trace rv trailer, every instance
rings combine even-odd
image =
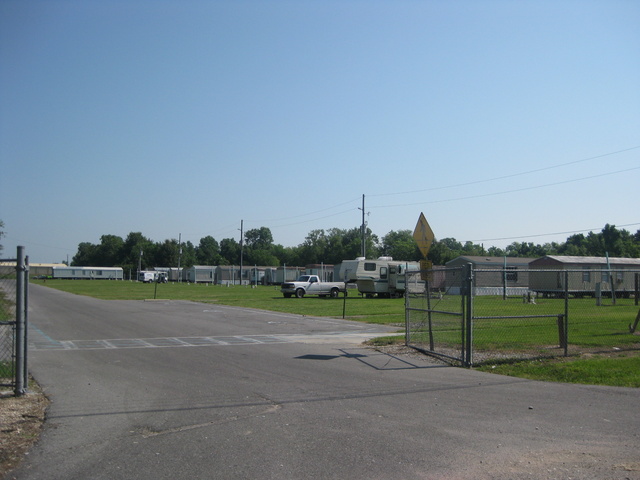
[[[406,271],[417,271],[421,268],[419,262],[394,261],[392,257],[380,257],[375,260],[370,260],[360,257],[353,260],[346,260],[336,267],[335,278],[348,283],[356,283],[359,292],[367,296],[392,297],[398,297],[403,295],[407,288],[405,277]],[[419,281],[420,285],[416,285],[417,289],[424,288],[423,282]]]

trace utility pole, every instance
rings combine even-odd
[[[240,239],[240,246],[241,250],[240,261],[240,272],[239,276],[240,282],[239,282],[241,287],[242,285],[242,280],[243,260],[243,220],[241,220],[241,226],[240,230],[241,234]]]
[[[182,275],[181,274],[180,268],[181,262],[182,247],[181,246],[181,233],[179,233],[179,241],[178,246],[179,248],[178,263],[177,267],[178,271],[178,282],[180,283]]]
[[[363,193],[362,198],[362,214],[361,237],[361,256],[366,259],[366,234],[365,211],[365,196]]]

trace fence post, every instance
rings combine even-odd
[[[24,246],[17,246],[16,276],[16,322],[15,339],[16,345],[15,352],[15,388],[14,392],[16,396],[22,396],[26,391],[24,380],[26,367],[24,355],[25,345],[25,340],[24,336],[25,328],[25,279],[24,275],[25,269],[24,250]]]
[[[428,325],[429,333],[429,337],[430,351],[434,351],[434,340],[433,331],[432,316],[430,296],[430,287],[431,289],[430,280],[430,275],[429,271],[424,275],[425,281],[425,288],[427,304]]]
[[[464,341],[464,365],[470,368],[473,364],[473,299],[474,277],[473,266],[472,262],[467,264],[465,279],[466,301],[464,325],[463,330],[466,329]]]
[[[568,351],[567,350],[567,345],[566,326],[565,315],[559,314],[557,318],[558,333],[559,339],[559,346],[564,349],[564,356],[567,356]]]
[[[565,271],[564,292],[565,303],[564,322],[564,337],[565,341],[564,350],[564,355],[567,356],[568,354],[568,332],[569,310],[569,271]]]
[[[405,270],[405,291],[404,298],[405,320],[405,344],[407,347],[410,343],[410,328],[411,330],[410,321],[409,309],[410,305],[409,294],[409,290],[406,283],[408,279],[407,277],[407,273]],[[345,285],[346,288],[346,282]]]
[[[29,292],[29,258],[28,254],[25,258],[25,262],[24,279],[25,283],[24,290],[24,334],[23,351],[24,358],[23,381],[23,385],[26,392],[28,389],[28,327],[29,323],[28,316]]]

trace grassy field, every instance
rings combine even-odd
[[[77,294],[108,300],[174,299],[252,308],[303,315],[328,317],[397,326],[399,335],[377,339],[377,344],[404,343],[405,312],[403,299],[370,299],[360,296],[354,289],[346,299],[307,297],[303,299],[284,298],[277,287],[215,286],[204,284],[147,284],[125,281],[36,280],[35,283]],[[569,340],[571,344],[591,348],[589,357],[584,356],[483,366],[478,369],[497,373],[541,380],[640,387],[640,336],[630,334],[628,328],[639,310],[632,299],[620,300],[614,305],[595,307],[592,299],[571,300]],[[478,351],[500,350],[509,351],[534,345],[558,345],[558,328],[555,316],[564,312],[564,301],[556,299],[540,299],[537,304],[524,304],[518,299],[503,300],[496,297],[475,297],[474,302],[475,316],[480,318],[474,321],[474,348]],[[434,330],[439,342],[455,344],[459,339],[459,328],[450,317],[435,317]],[[444,310],[460,308],[460,297],[446,297],[433,303],[432,308]],[[529,318],[521,319],[488,317],[510,317],[517,315],[551,315],[551,318]],[[600,357],[593,355],[594,348],[599,351]],[[625,353],[611,355],[620,350]]]
[[[186,300],[207,303],[214,303],[303,315],[342,318],[344,309],[346,319],[363,321],[368,323],[397,324],[404,330],[403,299],[365,299],[350,291],[345,303],[342,296],[337,299],[308,296],[302,299],[292,298],[284,298],[277,287],[258,286],[254,288],[246,286],[232,286],[228,287],[219,285],[177,283],[159,284],[122,281],[46,280],[36,280],[32,282],[72,293],[108,300],[136,300],[155,299]]]

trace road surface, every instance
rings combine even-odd
[[[347,321],[291,315],[183,301],[106,301],[77,296],[35,285],[30,290],[30,337],[29,368],[52,401],[42,438],[10,478],[25,479],[361,479],[640,479],[640,390],[537,382],[448,367],[417,355],[389,355],[361,346],[363,339],[387,332],[388,328]]]

